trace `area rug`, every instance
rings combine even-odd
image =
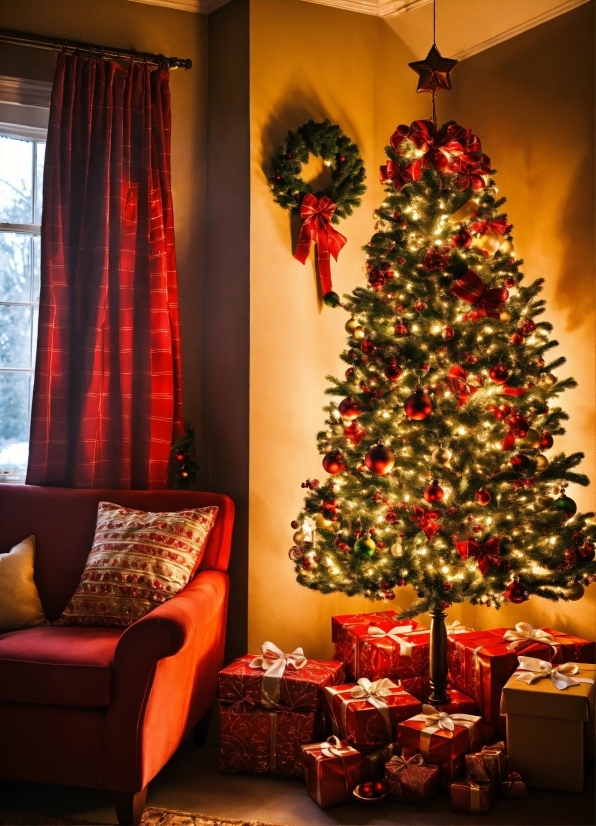
[[[222,818],[152,807],[147,807],[144,813],[142,826],[283,826],[280,824],[272,824],[259,821]],[[65,817],[57,818],[20,814],[0,811],[0,826],[104,826],[96,821],[79,820]]]

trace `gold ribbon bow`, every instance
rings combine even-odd
[[[517,679],[530,685],[544,678],[549,678],[557,689],[563,690],[571,686],[576,686],[582,683],[594,684],[594,679],[581,677],[577,678],[573,676],[579,672],[579,667],[574,663],[567,663],[553,667],[551,663],[536,658],[530,657],[519,656],[519,669],[516,671]]]
[[[394,755],[388,762],[396,766],[399,773],[409,765],[424,765],[425,761],[421,753],[413,754],[410,758],[405,758],[400,755]]]
[[[509,648],[514,650],[526,644],[533,642],[543,642],[549,644],[556,650],[556,642],[552,635],[540,629],[534,629],[529,623],[523,622],[518,622],[514,629],[508,629],[505,633],[503,638],[510,643]]]
[[[392,694],[392,690],[399,687],[387,677],[373,682],[366,678],[360,678],[357,684],[351,689],[351,697],[355,700],[364,700],[378,710],[384,718],[388,733],[390,740],[393,733],[389,712],[388,705],[384,698]],[[349,700],[342,702],[342,709],[344,720],[344,731],[345,729],[345,716]]]
[[[463,625],[456,619],[452,624],[446,626],[447,633],[448,635],[453,634],[465,633],[474,631],[474,629],[467,627]]]
[[[249,664],[249,668],[260,669],[265,671],[261,684],[261,702],[267,708],[278,704],[281,686],[281,679],[287,667],[298,671],[304,667],[308,661],[301,647],[297,648],[292,653],[286,654],[273,643],[266,640],[261,647],[262,656],[254,658]]]
[[[425,726],[420,732],[420,751],[425,759],[429,758],[432,735],[440,730],[452,737],[456,726],[462,727],[467,729],[470,746],[472,749],[478,739],[476,727],[481,718],[478,716],[460,713],[451,715],[427,704],[423,704],[422,709],[423,713],[410,718],[410,722],[424,722]]]

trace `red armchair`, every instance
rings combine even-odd
[[[0,488],[0,553],[4,553],[28,535],[35,534],[37,548],[35,578],[47,618],[57,620],[77,586],[93,541],[98,501],[105,500],[148,511],[171,511],[217,504],[219,509],[199,570],[184,590],[126,629],[67,626],[47,626],[0,634],[0,777],[112,790],[119,824],[138,824],[141,820],[148,784],[174,753],[183,739],[194,729],[195,742],[204,742],[224,651],[229,583],[227,573],[235,506],[227,496],[202,492],[89,490],[7,485]]]

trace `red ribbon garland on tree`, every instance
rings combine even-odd
[[[475,374],[470,374],[460,365],[453,365],[451,368],[447,377],[454,394],[459,394],[458,404],[458,408],[464,405],[472,395],[476,393],[479,388],[483,386],[484,382],[482,376]]]
[[[302,200],[300,208],[300,216],[303,221],[297,246],[294,257],[304,264],[308,257],[312,242],[316,244],[317,261],[322,293],[324,295],[332,290],[330,263],[330,254],[337,261],[339,253],[347,241],[346,237],[337,231],[330,223],[337,206],[329,197],[324,195],[318,198],[313,193],[307,193]]]
[[[471,540],[456,542],[456,548],[462,560],[464,561],[469,558],[473,558],[477,560],[478,567],[484,578],[491,564],[496,567],[500,567],[502,560],[500,553],[500,540],[495,537],[491,537],[482,542]]]
[[[435,520],[441,516],[441,511],[427,509],[425,506],[415,505],[413,509],[413,514],[409,519],[414,522],[423,530],[426,535],[428,540],[431,541],[435,534],[440,530],[440,526]]]
[[[509,296],[508,290],[504,288],[488,288],[476,272],[469,270],[461,278],[452,284],[450,291],[459,298],[476,307],[479,317],[486,316],[497,319],[501,316],[498,308]]]

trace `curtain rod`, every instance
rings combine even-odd
[[[173,57],[167,57],[161,54],[155,54],[140,52],[133,50],[108,47],[70,40],[48,37],[22,32],[0,29],[0,42],[9,43],[39,49],[65,51],[70,53],[81,52],[88,52],[89,56],[93,57],[118,60],[127,58],[139,60],[155,66],[164,67],[171,69],[182,68],[188,70],[192,68],[192,60]]]

